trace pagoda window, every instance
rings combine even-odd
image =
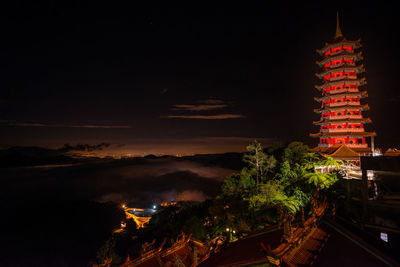
[[[341,129],[343,127],[340,125],[339,124],[338,129]]]
[[[351,140],[350,139],[349,144],[353,144],[354,142],[355,141]]]
[[[340,116],[343,114],[340,112],[338,112],[337,115]]]
[[[357,143],[360,144],[364,143],[363,142],[363,140],[364,139],[361,138],[357,139]]]
[[[347,112],[347,115],[351,115],[351,112]]]
[[[342,140],[338,140],[338,143],[341,144],[344,142]]]
[[[348,125],[348,128],[352,128],[352,125]]]

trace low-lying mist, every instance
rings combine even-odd
[[[170,201],[203,201],[207,198],[214,195],[218,192],[220,184],[227,175],[234,171],[216,166],[207,166],[200,163],[188,161],[175,161],[168,159],[166,160],[155,160],[144,164],[107,169],[96,175],[95,190],[91,190],[92,196],[96,201],[105,202],[103,201],[126,202],[136,204],[141,204],[153,202]]]
[[[123,214],[119,207],[121,203],[127,203],[134,207],[149,207],[154,203],[165,201],[203,201],[216,195],[224,178],[234,171],[204,156],[199,159],[177,158],[146,158],[111,161],[85,162],[81,164],[73,164],[63,167],[34,167],[0,168],[0,181],[2,185],[0,189],[0,207],[2,211],[2,218],[7,218],[0,221],[0,233],[4,241],[0,248],[8,256],[0,259],[0,265],[19,263],[23,266],[30,262],[51,266],[69,265],[74,266],[87,266],[88,260],[96,257],[96,251],[111,234],[112,230],[119,226]]]

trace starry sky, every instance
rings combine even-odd
[[[319,58],[315,50],[334,38],[338,10],[344,36],[351,40],[361,38],[366,73],[368,97],[363,103],[368,103],[372,109],[364,114],[374,122],[366,129],[377,131],[376,146],[398,147],[400,143],[399,125],[400,105],[400,94],[396,79],[397,75],[399,23],[395,7],[388,5],[343,4],[337,7],[332,3],[262,3],[193,3],[185,2],[177,4],[151,1],[132,1],[129,5],[83,1],[51,2],[13,1],[1,9],[1,33],[0,52],[1,67],[0,94],[0,146],[39,146],[56,147],[68,143],[111,143],[110,148],[122,153],[137,154],[185,154],[241,151],[251,139],[257,138],[267,145],[275,141],[300,140],[312,146],[317,144],[318,140],[308,137],[308,133],[319,131],[312,123],[319,117],[311,111],[319,106],[312,98],[320,94],[313,86],[320,83],[314,75],[319,70],[315,63]]]

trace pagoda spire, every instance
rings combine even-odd
[[[339,39],[337,38],[343,37],[343,35],[340,27],[339,20],[339,16],[337,11],[337,22],[336,29],[335,38],[333,39]]]

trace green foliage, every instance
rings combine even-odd
[[[299,142],[291,142],[284,150],[283,161],[287,161],[289,162],[291,166],[295,165],[296,163],[301,165],[306,163],[307,161],[313,153],[309,153],[306,146],[303,143]]]
[[[313,184],[318,188],[324,189],[328,188],[334,184],[337,180],[337,176],[330,173],[311,172],[304,175],[304,177],[307,181],[309,184]]]
[[[268,155],[264,153],[261,145],[262,144],[255,140],[247,147],[248,153],[244,155],[243,160],[245,162],[249,165],[250,169],[250,173],[254,173],[256,178],[256,183],[258,187],[261,177],[265,175],[266,173],[270,171],[276,166],[277,162],[275,158],[271,155]]]
[[[272,206],[277,203],[282,199],[285,198],[284,192],[283,192],[281,187],[280,184],[275,181],[268,181],[267,183],[260,185],[260,192],[251,196],[248,200],[249,200],[249,204],[251,208],[257,210],[263,208],[267,208]]]
[[[309,184],[312,184],[318,188],[325,189],[329,188],[330,187],[334,184],[335,184],[338,179],[336,173],[332,173],[326,172],[324,173],[312,171],[305,174],[303,176]],[[332,166],[337,169],[340,169],[341,164],[344,162],[340,160],[336,160],[331,157],[325,157],[324,159],[319,161],[313,162],[313,167],[320,166]]]
[[[249,201],[250,207],[257,210],[258,209],[275,207],[278,205],[287,212],[294,214],[299,211],[301,207],[305,205],[306,201],[306,194],[298,190],[297,190],[295,195],[287,196],[283,190],[283,187],[276,181],[270,181],[260,186],[260,193],[254,195],[250,197]]]
[[[184,226],[183,227],[183,231],[188,234],[192,234],[192,237],[199,240],[204,240],[206,237],[206,229],[201,220],[196,216],[192,216],[186,221]]]
[[[336,160],[331,157],[324,157],[326,158],[318,163],[319,164],[322,166],[333,166],[337,168],[338,169],[340,169],[340,167],[343,163],[343,161],[341,160]]]
[[[245,196],[254,189],[255,185],[255,182],[251,175],[251,174],[247,169],[243,169],[241,173],[239,174],[235,174],[237,173],[232,174],[225,179],[223,184],[222,187],[222,191],[223,195],[228,196],[232,196],[239,195],[244,197]]]
[[[298,175],[297,175],[296,171],[292,168],[291,167],[289,161],[285,160],[281,165],[279,172],[280,173],[277,173],[275,177],[278,182],[285,187],[289,185],[294,181],[296,180]]]

